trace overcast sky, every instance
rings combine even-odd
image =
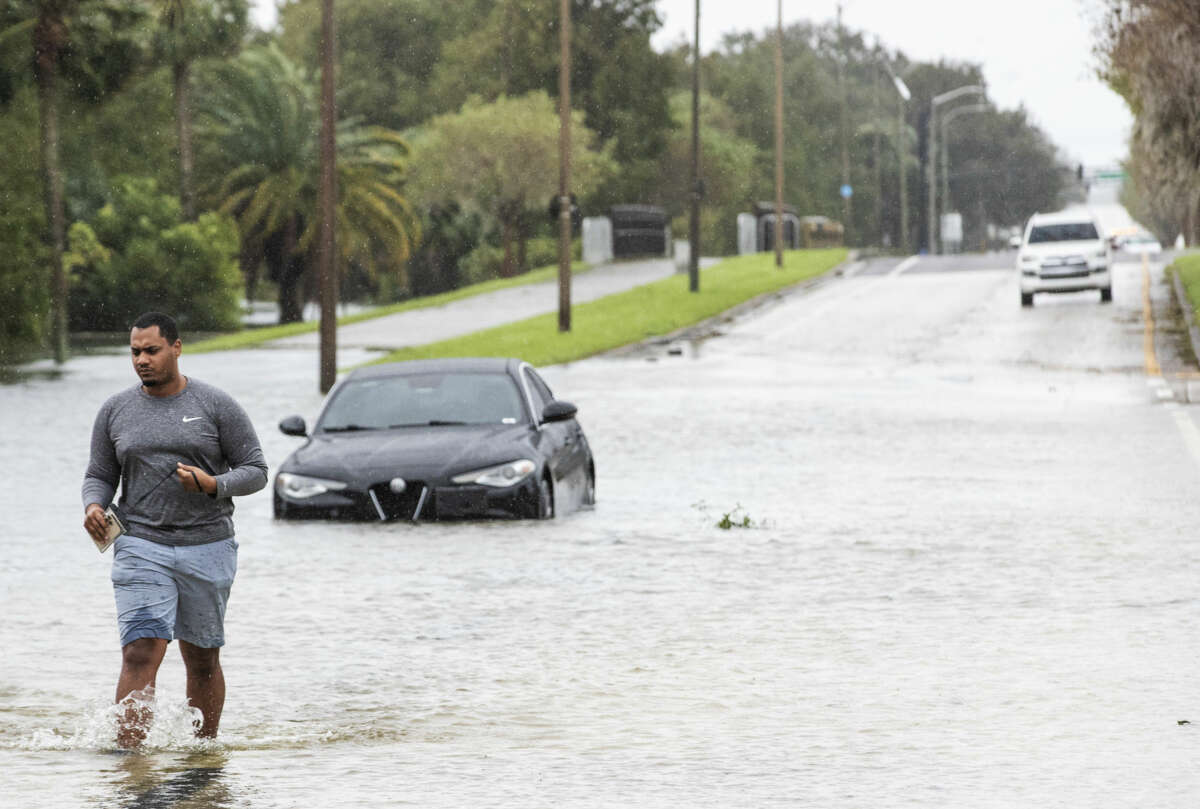
[[[1097,0],[1003,0],[997,3],[980,0],[843,0],[843,23],[849,28],[877,36],[886,48],[902,50],[911,60],[936,61],[942,58],[982,64],[991,99],[1005,109],[1024,104],[1032,119],[1073,159],[1092,167],[1116,165],[1126,154],[1131,117],[1123,101],[1095,77],[1093,22]],[[732,31],[775,29],[777,0],[701,0],[701,49],[707,52],[719,46],[722,34]],[[695,0],[659,0],[658,6],[665,25],[653,41],[661,49],[693,36]],[[837,0],[782,0],[784,25],[800,20],[829,21],[836,19]]]
[[[1094,77],[1093,36],[1088,13],[1100,0],[860,0],[843,0],[845,26],[877,36],[886,48],[903,50],[910,59],[936,61],[941,58],[981,63],[992,100],[1008,109],[1024,104],[1032,118],[1071,159],[1093,167],[1114,166],[1124,157],[1131,118],[1122,100]],[[701,0],[701,47],[706,52],[718,47],[723,33],[749,30],[759,33],[776,25],[776,0]],[[659,0],[658,5],[664,25],[653,41],[659,49],[693,38],[694,0]],[[784,22],[834,20],[837,0],[783,0]],[[265,28],[275,23],[274,0],[254,0],[254,19]]]

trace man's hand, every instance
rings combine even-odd
[[[107,522],[105,516],[105,509],[98,504],[92,503],[87,506],[83,526],[94,541],[104,543],[107,533]]]
[[[192,492],[198,492],[216,496],[217,486],[215,479],[201,468],[178,462],[176,472],[178,480],[185,490]]]

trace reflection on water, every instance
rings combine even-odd
[[[37,368],[33,367],[13,367],[0,364],[0,385],[16,385],[35,381],[60,379],[64,372],[56,367]]]
[[[110,805],[127,809],[219,809],[236,805],[223,776],[228,757],[222,752],[193,753],[179,760],[130,753],[122,758],[116,769],[118,777],[113,780],[115,798]]]

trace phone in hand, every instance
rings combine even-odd
[[[106,532],[105,537],[102,541],[92,538],[99,552],[104,553],[115,541],[115,539],[125,532],[125,527],[118,510],[115,505],[109,505],[105,510],[104,515],[106,523]]]

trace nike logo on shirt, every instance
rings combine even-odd
[[[204,417],[183,417],[182,420],[185,424],[186,423],[193,421],[202,419]]]

